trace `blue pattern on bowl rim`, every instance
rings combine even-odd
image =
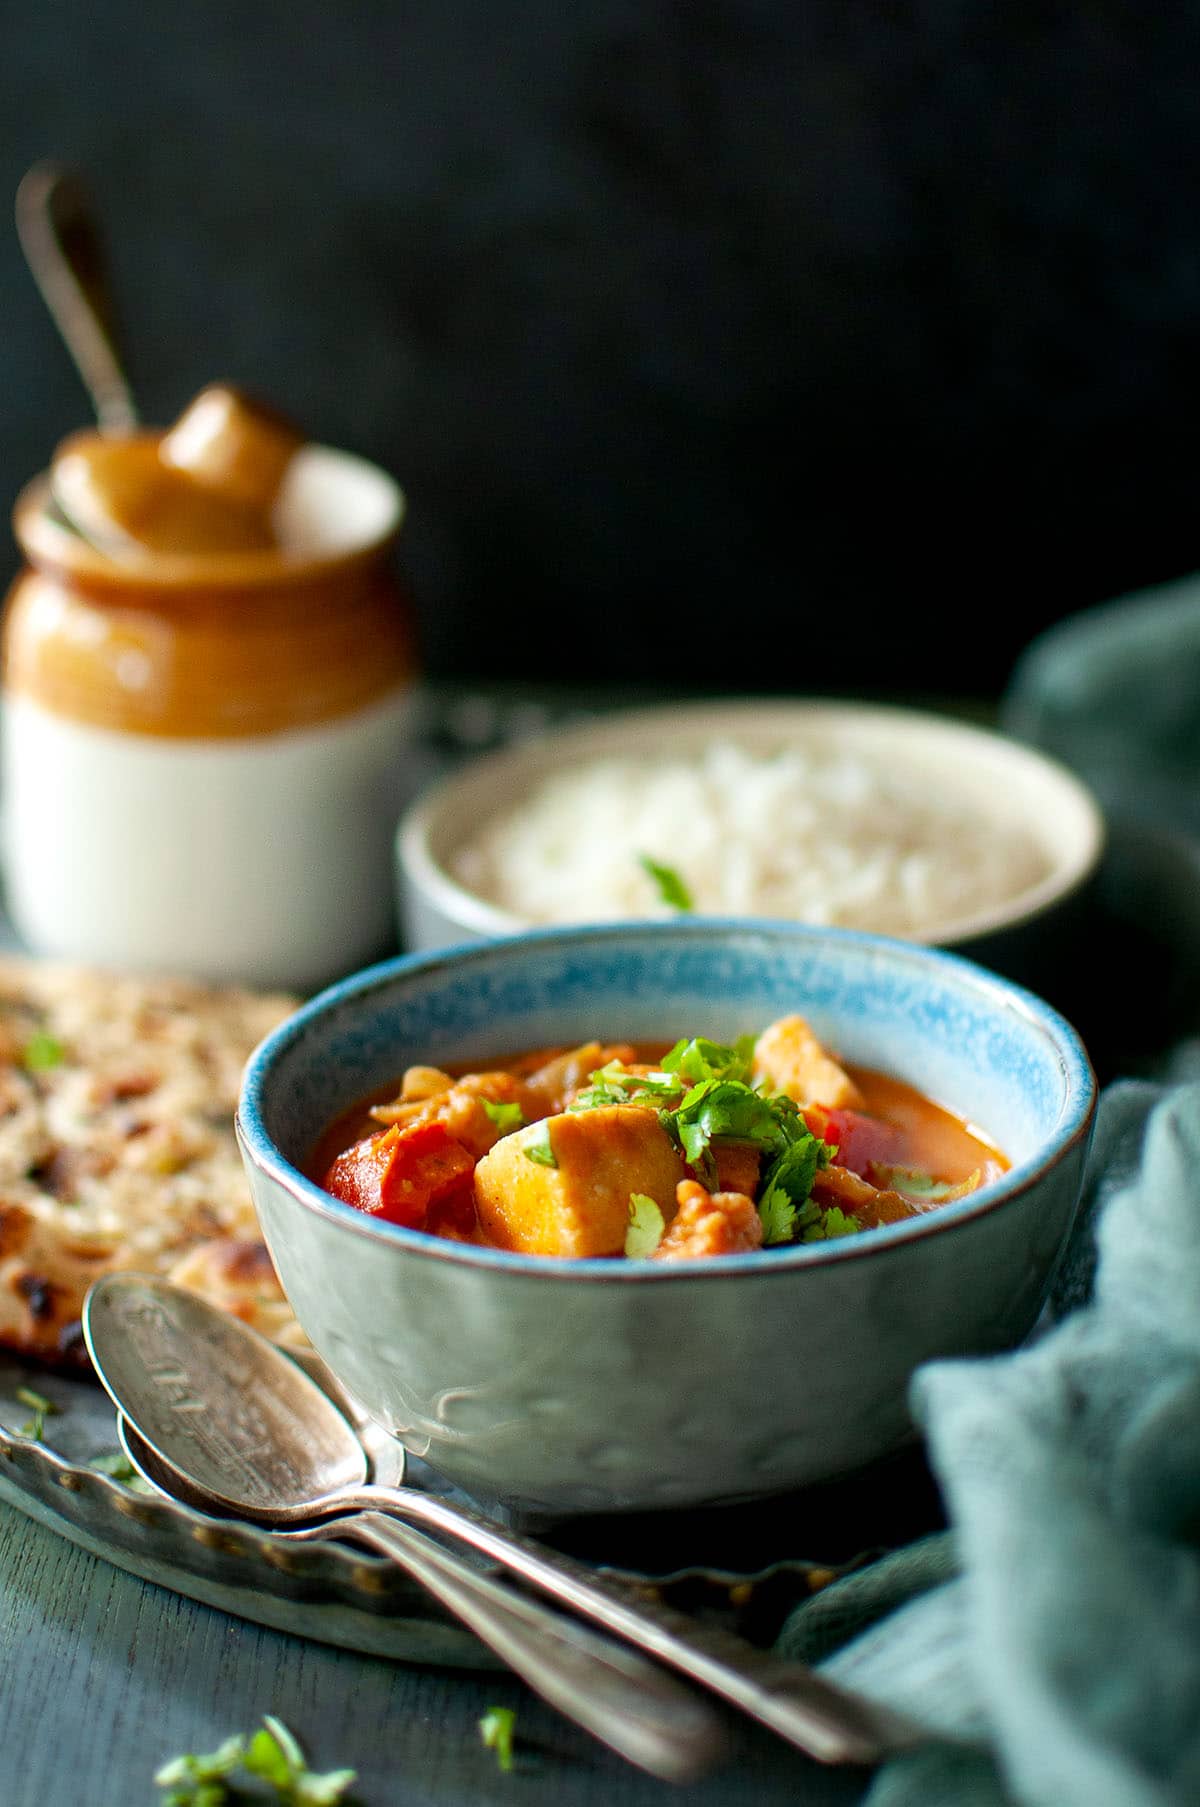
[[[683,919],[549,928],[390,959],[341,980],[305,1004],[255,1049],[243,1077],[237,1129],[250,1159],[307,1206],[357,1232],[439,1260],[589,1281],[653,1283],[859,1259],[971,1220],[1023,1191],[1091,1130],[1097,1085],[1085,1047],[1074,1028],[1041,998],[953,953],[863,932],[778,921],[690,917]],[[558,1259],[448,1242],[368,1217],[325,1193],[279,1152],[279,1146],[306,1152],[335,1116],[413,1063],[436,1064],[440,1057],[468,1061],[595,1035],[600,1039],[665,1039],[684,1032],[728,1039],[790,1010],[801,1010],[847,1059],[880,1067],[938,1095],[939,1056],[967,1075],[963,1098],[938,1100],[961,1110],[969,1095],[972,1115],[1014,1159],[1001,1181],[927,1215],[880,1227],[863,1236],[673,1264]],[[403,1006],[363,1012],[372,995],[388,993],[402,980]],[[516,1041],[487,1035],[489,1024],[520,1020]],[[274,1120],[268,1125],[264,1093],[281,1074],[291,1081],[274,1096]],[[307,1062],[313,1040],[319,1044],[320,1062]],[[670,995],[672,1015],[665,1023],[662,998]]]

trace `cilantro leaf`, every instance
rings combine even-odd
[[[165,1763],[155,1772],[154,1780],[159,1786],[175,1788],[191,1785],[193,1790],[198,1785],[223,1781],[241,1765],[246,1746],[246,1739],[240,1735],[234,1735],[223,1742],[214,1752],[207,1754],[183,1754]]]
[[[296,1807],[336,1807],[356,1777],[357,1771],[351,1768],[342,1769],[316,1774],[306,1771],[296,1779],[293,1785],[293,1799]]]
[[[767,1247],[787,1243],[793,1240],[797,1213],[796,1206],[780,1188],[764,1194],[757,1207],[763,1230],[763,1246]]]
[[[521,1152],[531,1161],[537,1164],[557,1169],[558,1162],[551,1143],[549,1119],[543,1119],[532,1128],[521,1144]]]
[[[65,1053],[63,1045],[45,1029],[38,1029],[33,1034],[22,1052],[21,1061],[27,1072],[34,1073],[49,1070],[61,1064]]]
[[[238,1770],[267,1783],[281,1807],[337,1807],[358,1772],[348,1768],[321,1774],[310,1771],[299,1743],[285,1725],[273,1715],[264,1715],[261,1727],[248,1737],[235,1734],[209,1755],[186,1754],[169,1761],[155,1773],[154,1780],[160,1786],[172,1790],[165,1798],[162,1807],[220,1807],[232,1798],[225,1783]]]
[[[682,912],[692,911],[695,907],[691,893],[680,875],[672,868],[656,861],[646,854],[638,854],[638,861],[642,868],[657,886],[661,901],[670,907]]]
[[[737,1080],[708,1079],[690,1089],[674,1114],[678,1137],[686,1159],[694,1165],[703,1157],[714,1137],[720,1136],[751,1143],[770,1155],[780,1153],[789,1143],[809,1134],[792,1100],[783,1097],[769,1098]]]
[[[497,1102],[484,1098],[480,1100],[487,1116],[500,1132],[504,1136],[519,1128],[524,1127],[525,1121],[521,1105],[517,1101],[505,1102]]]
[[[24,1385],[15,1388],[15,1397],[18,1401],[45,1416],[58,1415],[61,1409],[51,1400],[31,1387]]]
[[[818,1211],[814,1220],[803,1229],[801,1240],[805,1242],[834,1239],[860,1233],[863,1227],[853,1216],[845,1213],[838,1206],[831,1206],[823,1211]]]
[[[298,1767],[304,1763],[301,1755],[289,1748],[293,1742],[285,1727],[285,1737],[281,1739],[265,1717],[264,1723],[251,1737],[244,1755],[244,1766],[249,1773],[267,1782],[281,1794],[290,1788]]]
[[[797,1208],[807,1202],[817,1172],[829,1162],[831,1152],[828,1146],[807,1131],[785,1147],[766,1174],[757,1205],[764,1232],[764,1247],[794,1239],[797,1226]]]
[[[133,1491],[153,1496],[158,1492],[135,1468],[123,1451],[115,1450],[98,1453],[87,1460],[87,1466],[91,1469],[121,1483]]]
[[[567,1108],[569,1113],[578,1114],[597,1109],[614,1107],[628,1104],[631,1100],[624,1088],[608,1084],[598,1084],[582,1088],[571,1101]]]
[[[655,1200],[645,1194],[634,1192],[629,1196],[629,1222],[624,1241],[624,1252],[627,1258],[646,1258],[651,1256],[661,1243],[665,1230],[665,1220],[661,1209]]]
[[[87,1466],[94,1471],[104,1474],[110,1478],[125,1481],[132,1479],[137,1473],[129,1459],[120,1451],[98,1453],[88,1460]]]
[[[479,1730],[483,1745],[495,1751],[499,1768],[503,1771],[511,1771],[513,1767],[513,1744],[516,1713],[512,1708],[491,1707],[479,1721]]]
[[[643,1093],[658,1096],[669,1096],[682,1093],[685,1088],[681,1080],[665,1070],[636,1073],[629,1070],[621,1061],[614,1059],[590,1075],[592,1081],[617,1087],[633,1095]]]
[[[680,1097],[685,1088],[682,1081],[671,1073],[656,1071],[644,1074],[630,1072],[619,1060],[614,1059],[590,1075],[590,1084],[579,1092],[568,1107],[572,1113],[636,1102],[666,1101]]]
[[[751,1072],[755,1039],[752,1035],[744,1035],[732,1046],[726,1046],[701,1037],[679,1040],[660,1063],[666,1073],[676,1073],[694,1084],[711,1079],[720,1079],[748,1083]]]
[[[43,1439],[46,1417],[60,1414],[61,1408],[40,1392],[26,1385],[15,1388],[15,1399],[31,1409],[32,1416],[21,1426],[18,1434],[38,1442]]]

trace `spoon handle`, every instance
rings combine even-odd
[[[18,186],[15,210],[17,231],[28,265],[90,396],[102,432],[118,434],[135,430],[138,413],[117,353],[113,311],[100,232],[80,179],[71,169],[52,160],[33,165]]]
[[[784,1661],[721,1627],[698,1621],[614,1577],[599,1574],[570,1557],[502,1527],[472,1509],[414,1489],[374,1486],[356,1490],[355,1503],[370,1501],[382,1509],[466,1543],[568,1607],[685,1673],[823,1763],[871,1764],[886,1755],[913,1746],[927,1735],[916,1725],[862,1697],[839,1688],[803,1664]]]
[[[660,1778],[678,1782],[698,1777],[718,1759],[724,1747],[722,1727],[700,1698],[622,1644],[589,1631],[584,1625],[498,1582],[417,1531],[379,1512],[363,1511],[321,1527],[327,1536],[353,1535],[395,1560],[506,1662],[540,1696],[629,1761]]]

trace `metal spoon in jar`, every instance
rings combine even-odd
[[[501,1526],[470,1507],[409,1487],[371,1484],[366,1454],[356,1432],[321,1387],[279,1347],[196,1296],[151,1277],[117,1273],[95,1282],[85,1303],[82,1328],[100,1380],[156,1459],[156,1483],[165,1472],[173,1493],[214,1510],[278,1528],[310,1524],[356,1510],[395,1517],[472,1547],[561,1604],[686,1674],[822,1762],[866,1764],[923,1740],[921,1729],[884,1708],[835,1686],[804,1665],[782,1661],[720,1627],[700,1623],[626,1583]]]
[[[124,435],[135,431],[139,423],[131,386],[120,360],[106,253],[93,205],[77,170],[49,159],[32,166],[18,186],[15,209],[18,236],[31,271],[91,399],[100,429],[105,434]]]
[[[275,545],[271,511],[301,436],[288,420],[227,382],[212,383],[198,394],[165,434],[141,431],[137,405],[120,356],[106,250],[97,212],[80,171],[49,159],[32,166],[18,186],[15,208],[18,236],[28,264],[92,402],[99,431],[74,433],[58,448],[49,471],[50,501],[60,521],[99,551],[120,561],[152,554],[258,552]]]

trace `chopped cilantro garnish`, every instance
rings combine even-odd
[[[765,1192],[758,1204],[758,1212],[763,1228],[763,1245],[768,1247],[789,1242],[793,1239],[797,1212],[796,1206],[781,1189]]]
[[[503,1771],[511,1771],[513,1767],[513,1751],[516,1711],[510,1708],[491,1707],[479,1721],[479,1730],[483,1745],[495,1750],[498,1766]]]
[[[15,1388],[15,1397],[18,1402],[30,1408],[32,1415],[20,1428],[19,1434],[35,1441],[42,1441],[46,1417],[59,1414],[61,1408],[43,1394],[29,1386],[23,1385]]]
[[[807,1202],[817,1172],[830,1161],[829,1147],[807,1131],[785,1147],[766,1174],[757,1205],[764,1232],[764,1245],[768,1246],[793,1240],[797,1227],[797,1208]]]
[[[22,1052],[22,1064],[28,1072],[33,1073],[49,1070],[59,1065],[63,1060],[65,1051],[62,1044],[47,1031],[40,1029],[35,1031]]]
[[[91,1469],[121,1483],[133,1491],[153,1495],[157,1490],[140,1474],[122,1451],[110,1451],[97,1454],[88,1460],[87,1466]]]
[[[186,1753],[171,1760],[157,1770],[154,1777],[156,1784],[172,1791],[166,1798],[166,1807],[184,1807],[190,1803],[221,1802],[228,1798],[224,1780],[241,1766],[247,1741],[242,1735],[234,1735],[224,1741],[215,1751],[205,1754]]]
[[[665,1222],[662,1211],[656,1201],[647,1195],[635,1192],[629,1197],[629,1223],[624,1240],[624,1254],[631,1258],[646,1258],[653,1254],[662,1240],[665,1230]]]
[[[672,868],[656,861],[646,854],[641,854],[637,857],[642,868],[657,886],[661,901],[673,909],[683,912],[694,910],[694,901],[687,886],[679,874]]]
[[[844,1212],[837,1206],[831,1206],[822,1213],[819,1233],[814,1226],[805,1232],[805,1240],[832,1239],[857,1234],[861,1231],[863,1226],[851,1215]]]
[[[559,1165],[550,1140],[549,1119],[543,1119],[534,1126],[521,1145],[521,1150],[530,1161],[540,1165],[555,1168]]]
[[[629,1093],[623,1088],[607,1084],[596,1084],[583,1088],[577,1093],[568,1106],[568,1113],[581,1113],[597,1109],[626,1105],[631,1102]]]
[[[680,1093],[684,1090],[682,1082],[666,1070],[643,1073],[633,1073],[619,1061],[614,1059],[593,1073],[590,1078],[595,1083],[617,1087],[632,1094],[645,1093],[657,1096],[668,1096]]]
[[[133,1477],[137,1472],[128,1458],[120,1451],[100,1452],[88,1460],[87,1466],[95,1471],[114,1479],[125,1481]]]
[[[726,1046],[701,1037],[689,1039],[681,1038],[664,1057],[661,1063],[664,1072],[676,1073],[694,1085],[707,1080],[730,1080],[748,1084],[750,1078],[755,1040],[752,1035],[744,1035],[732,1046]]]
[[[637,1102],[665,1103],[680,1096],[685,1089],[682,1081],[670,1073],[659,1071],[641,1074],[631,1072],[618,1060],[613,1060],[590,1075],[590,1083],[577,1094],[569,1107],[570,1111],[577,1112]]]
[[[45,1416],[59,1414],[60,1408],[52,1401],[31,1387],[23,1385],[15,1389],[15,1396],[18,1401]]]
[[[269,1785],[280,1807],[336,1807],[357,1773],[349,1768],[320,1774],[310,1771],[298,1741],[285,1725],[273,1715],[264,1715],[261,1727],[249,1736],[235,1735],[225,1740],[214,1752],[206,1755],[186,1754],[167,1762],[155,1773],[154,1782],[170,1791],[164,1798],[163,1807],[222,1807],[223,1803],[247,1798],[241,1790],[231,1794],[230,1780],[238,1770]]]
[[[781,1153],[787,1145],[809,1134],[793,1101],[783,1096],[769,1098],[737,1080],[708,1079],[690,1089],[674,1114],[675,1129],[686,1159],[694,1166],[705,1155],[714,1136],[752,1143],[770,1156]]]
[[[807,1201],[820,1168],[830,1165],[830,1149],[807,1130],[789,1143],[767,1171],[759,1198],[759,1217],[763,1222],[763,1243],[767,1246],[792,1240],[797,1226],[797,1206]]]
[[[525,1125],[524,1115],[520,1104],[516,1102],[498,1102],[483,1098],[481,1102],[486,1115],[499,1131],[502,1137]]]
[[[841,1237],[859,1233],[863,1227],[853,1216],[844,1212],[835,1205],[822,1210],[811,1198],[796,1217],[801,1242],[813,1242]]]

